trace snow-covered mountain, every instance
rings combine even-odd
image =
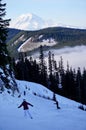
[[[12,97],[10,92],[10,95],[6,90],[1,94],[0,95],[0,130],[40,130],[86,130],[86,111],[81,111],[83,110],[78,109],[78,107],[80,104],[76,102],[63,97],[58,95],[56,95],[57,100],[59,101],[59,106],[62,108],[57,110],[55,102],[53,100],[49,100],[49,98],[52,98],[54,94],[43,86],[39,84],[28,82],[23,81],[19,81],[17,80],[18,87],[20,92],[19,94],[17,93],[13,96]],[[24,99],[34,105],[32,106],[34,107],[29,107],[29,111],[33,118],[34,119],[30,119],[29,115],[25,116],[24,117],[24,113],[23,108],[18,108],[18,107],[21,103],[23,100]],[[24,90],[26,93],[26,95],[24,95]],[[47,96],[48,99],[46,99]],[[86,108],[86,106],[83,107]]]
[[[13,28],[27,30],[36,30],[48,27],[56,26],[58,25],[51,20],[44,21],[46,20],[44,20],[40,17],[34,14],[30,13],[27,14],[23,14],[16,18],[17,19],[12,20],[10,24],[10,28]]]

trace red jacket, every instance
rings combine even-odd
[[[19,108],[23,106],[24,111],[25,110],[29,109],[28,105],[32,106],[33,108],[33,105],[25,101],[21,102],[23,103],[17,108]]]

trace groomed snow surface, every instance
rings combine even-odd
[[[62,109],[57,109],[55,103],[54,105],[54,101],[47,99],[46,98],[51,98],[53,97],[53,93],[47,89],[43,86],[39,84],[31,83],[32,82],[19,81],[17,80],[19,91],[20,89],[20,94],[16,93],[13,98],[13,96],[7,92],[7,90],[2,94],[0,94],[0,130],[86,130],[86,111],[81,111],[83,110],[78,109],[78,107],[80,104],[76,102],[63,97],[58,95],[56,95],[57,100],[59,101],[59,105],[61,108]],[[21,103],[23,99],[25,99],[29,102],[34,105],[33,107],[29,106],[29,111],[33,117],[31,120],[28,114],[25,118],[24,113],[23,107],[19,108],[18,107]],[[25,93],[27,95],[24,95],[24,91]],[[42,97],[47,97],[45,98],[44,98]],[[35,93],[36,95],[33,94]],[[40,96],[37,96],[38,95]]]

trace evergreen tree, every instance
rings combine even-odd
[[[59,72],[59,80],[60,88],[62,89],[62,93],[64,96],[65,92],[63,91],[65,91],[64,87],[65,89],[65,72],[63,62],[63,60],[62,55],[60,58],[58,70]]]
[[[9,55],[8,54],[6,43],[7,36],[8,30],[8,28],[7,28],[9,25],[10,19],[6,19],[4,18],[6,14],[6,3],[2,3],[2,0],[0,0],[0,67],[2,70],[1,74],[0,72],[0,77],[3,83],[3,86],[8,89],[11,89],[14,95],[15,90],[18,90],[17,85],[15,81],[15,78],[12,70],[11,63],[11,59]],[[4,77],[3,75],[4,73]]]
[[[59,88],[59,76],[57,64],[54,57],[54,54],[52,54],[52,73],[53,81],[52,79],[53,87],[54,91],[57,92],[58,92]]]
[[[50,51],[49,50],[48,56],[48,60],[49,70],[49,74],[52,75],[52,55]]]
[[[40,78],[40,73],[39,69],[40,71],[40,67],[37,63],[35,59],[33,62],[32,71],[33,75],[32,76],[32,80],[37,83],[41,83]]]
[[[3,61],[1,62],[0,62],[0,66],[1,66],[5,65],[4,66],[9,62],[9,58],[7,49],[6,44],[7,32],[7,28],[9,25],[9,23],[10,19],[4,19],[5,15],[6,15],[5,6],[6,8],[6,3],[4,3],[3,5],[2,0],[0,0],[0,61]]]
[[[70,98],[71,99],[75,99],[76,97],[76,90],[74,78],[74,74],[72,68],[69,69],[68,68],[65,74],[65,86],[66,96]]]
[[[60,57],[59,66],[59,70],[60,74],[63,74],[64,73],[64,69],[63,60],[62,56]]]
[[[44,84],[43,85],[47,86],[47,68],[45,63],[43,50],[43,46],[40,46],[40,52],[39,61],[40,75],[40,83]]]
[[[76,100],[76,90],[75,79],[76,77],[75,70],[72,70],[72,68],[70,68],[70,98],[74,100]]]
[[[86,69],[84,68],[82,76],[82,83],[83,81],[82,86],[82,100],[83,104],[86,104]]]
[[[51,51],[49,51],[48,56],[48,66],[49,80],[50,86],[48,86],[50,90],[51,89],[53,92],[57,92],[58,86],[58,77],[57,66],[56,62],[54,58],[54,54],[51,53]]]
[[[49,68],[48,66],[49,76],[49,80],[50,84],[49,88],[52,89],[53,83],[52,84],[53,79],[53,75],[52,72],[53,74],[52,70],[53,72],[52,67],[52,55],[50,51],[49,50],[48,57],[48,64]]]
[[[82,81],[82,77],[80,67],[79,67],[77,71],[76,80],[76,86],[77,96],[77,100],[82,103],[81,97],[81,93]]]

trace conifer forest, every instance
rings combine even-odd
[[[21,53],[20,52],[18,61],[13,60],[12,62],[16,79],[21,80],[27,80],[25,81],[35,82],[41,84],[45,86],[49,89],[53,91],[53,92],[61,95],[71,99],[79,102],[83,104],[86,104],[86,70],[84,67],[82,73],[80,67],[76,70],[69,66],[69,63],[67,63],[67,69],[64,69],[64,66],[63,59],[64,58],[60,57],[60,61],[57,63],[54,57],[54,53],[53,55],[50,50],[48,53],[48,63],[47,65],[44,55],[43,48],[44,47],[40,46],[39,57],[39,61],[38,61],[32,57],[30,57],[28,58],[26,53]]]

